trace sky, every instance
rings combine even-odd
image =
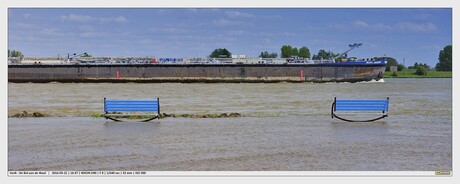
[[[305,46],[309,49],[312,56],[322,49],[336,53],[341,53],[349,49],[348,45],[354,43],[364,44],[348,53],[349,57],[365,58],[385,56],[393,57],[400,63],[410,66],[417,62],[434,67],[438,61],[439,52],[447,45],[452,45],[452,8],[446,8],[248,8],[85,8],[8,8],[8,49],[21,51],[26,57],[50,57],[65,56],[69,53],[87,53],[93,56],[132,57],[207,57],[215,48],[225,48],[235,55],[245,55],[249,57],[257,57],[263,51],[281,53],[280,49],[284,44],[299,48]]]

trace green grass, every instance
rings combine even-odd
[[[427,75],[416,75],[415,73],[416,69],[404,69],[404,70],[396,72],[397,74],[397,76],[392,76],[393,74],[393,72],[385,71],[384,76],[384,78],[452,78],[452,72],[450,71],[441,71],[429,70],[427,71]]]

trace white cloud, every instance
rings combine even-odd
[[[442,50],[443,48],[443,47],[437,44],[432,44],[428,45],[421,45],[420,48],[428,50]]]
[[[110,23],[124,23],[128,22],[128,18],[127,20],[124,16],[112,17],[104,18],[106,17],[96,17],[84,15],[79,15],[72,14],[68,15],[64,15],[59,18],[63,21],[76,22],[91,22]]]
[[[285,36],[289,36],[287,37],[292,36],[296,36],[296,34],[295,33],[287,32],[282,32],[281,35]]]
[[[229,30],[228,33],[229,35],[234,36],[238,36],[246,34],[247,32],[243,30]]]
[[[330,24],[329,27],[340,30],[349,30],[351,26],[348,26],[344,24]]]
[[[272,43],[272,40],[267,38],[265,38],[263,39],[265,43]]]
[[[182,28],[170,27],[163,27],[159,28],[157,27],[153,27],[155,28],[151,28],[148,30],[155,32],[160,32],[173,34],[174,33],[185,33],[190,31],[187,30]]]
[[[229,17],[234,18],[252,18],[255,16],[252,14],[246,13],[238,11],[228,11],[224,13]]]
[[[103,32],[94,32],[88,31],[90,32],[84,32],[80,33],[80,36],[84,38],[92,38],[101,37],[105,37],[107,34]]]
[[[108,23],[112,22],[119,23],[124,23],[128,22],[128,18],[127,20],[126,18],[122,16],[117,16],[119,17],[105,18],[100,18],[100,21],[103,23]]]
[[[437,26],[431,23],[423,23],[419,24],[410,22],[404,22],[402,23],[398,23],[396,26],[399,30],[411,32],[429,32],[437,30]]]
[[[64,38],[72,36],[73,33],[69,32],[64,32],[54,28],[42,28],[38,33],[36,36],[46,37],[51,36],[49,37],[60,38]]]
[[[31,19],[32,17],[32,15],[27,13],[23,15],[23,18],[26,19]]]
[[[380,30],[392,30],[393,28],[391,26],[383,24],[384,23],[376,23],[378,24],[374,24],[373,27],[374,28]]]
[[[422,23],[404,22],[391,25],[386,24],[382,23],[370,24],[364,21],[358,20],[357,20],[348,25],[346,24],[333,24],[329,25],[330,27],[344,31],[352,29],[370,29],[387,31],[392,30],[397,30],[405,32],[429,32],[437,30],[437,26],[431,23]]]
[[[89,22],[93,20],[94,20],[96,19],[90,16],[80,15],[71,14],[70,15],[66,15],[59,17],[62,18],[60,19],[64,21],[79,22]]]
[[[218,26],[231,26],[240,24],[240,22],[238,21],[233,21],[228,19],[222,18],[221,19],[215,20],[212,21],[212,23]]]
[[[147,38],[145,39],[143,39],[138,42],[139,44],[143,44],[150,45],[154,43],[151,39]]]
[[[358,20],[354,22],[353,25],[354,28],[367,28],[379,30],[391,30],[393,29],[392,26],[388,25],[382,23],[370,24],[364,21]]]
[[[359,20],[356,21],[352,24],[356,27],[361,28],[365,27],[369,27],[369,26],[366,22]]]
[[[16,23],[13,25],[17,28],[24,29],[31,29],[36,28],[36,26],[32,24],[22,23]]]
[[[416,19],[427,20],[433,15],[429,14],[423,13],[425,14],[419,14],[414,17],[418,18]]]
[[[79,29],[83,31],[93,31],[96,29],[94,27],[87,25],[81,25],[83,26],[79,26]]]
[[[169,33],[177,33],[179,30],[176,28],[168,27],[170,28],[164,28],[160,29],[164,32]]]

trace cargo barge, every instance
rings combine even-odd
[[[166,64],[162,63],[148,64],[53,64],[14,64],[8,65],[8,81],[18,83],[32,82],[37,83],[60,82],[87,82],[91,83],[106,82],[111,82],[115,83],[120,82],[155,83],[169,82],[192,83],[198,82],[209,83],[238,83],[245,82],[249,83],[300,82],[313,82],[317,83],[332,82],[357,82],[364,81],[379,80],[383,78],[387,61],[381,61],[340,62],[338,63],[317,63],[313,64],[303,63],[265,64],[224,64]]]

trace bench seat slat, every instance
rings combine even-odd
[[[337,100],[336,103],[339,104],[380,104],[387,103],[387,101],[362,101],[352,100],[354,101]]]
[[[388,108],[386,107],[336,107],[336,110],[339,111],[388,111]]]
[[[141,105],[137,104],[123,105],[109,105],[111,104],[107,105],[104,107],[111,108],[155,108],[158,106],[156,105]]]
[[[158,114],[105,114],[105,116],[158,116]]]
[[[123,102],[121,103],[125,102],[129,103],[140,102],[156,102],[159,100],[106,100],[106,104],[108,101],[108,103],[113,102]]]
[[[386,107],[389,105],[385,104],[336,104],[337,107]]]
[[[387,114],[389,107],[389,98],[387,97],[388,98],[384,100],[380,99],[345,99],[337,100],[335,97],[334,100],[331,110],[331,117],[333,118],[335,117],[341,120],[351,122],[369,122],[378,120],[389,116]],[[365,113],[373,113],[376,111],[383,112],[382,116],[377,118],[366,120],[353,120],[342,118],[338,116],[334,113],[336,111],[346,111],[348,112],[342,114],[347,114],[356,112]]]
[[[154,104],[107,104],[104,106],[115,107],[137,107],[135,106],[143,107],[141,106],[148,107],[157,106],[158,104],[156,103]]]
[[[336,103],[377,103],[382,102],[386,103],[388,101],[386,100],[336,100]]]
[[[105,113],[104,115],[106,119],[110,119],[114,121],[123,121],[118,118],[127,118],[127,116],[139,116],[149,118],[141,121],[146,122],[160,117],[160,105],[159,98],[155,99],[149,99],[145,100],[141,99],[135,100],[108,100],[104,97],[104,109]]]
[[[123,103],[115,102],[106,102],[106,105],[156,105],[159,103],[155,102],[147,102],[149,103],[145,102],[142,103],[138,102],[134,103],[122,102]]]
[[[350,99],[352,100],[335,100],[335,106],[334,111],[388,111],[388,100],[378,100],[380,99],[375,100],[369,99],[360,100],[356,100]]]
[[[123,109],[119,108],[117,109],[109,108],[104,110],[107,112],[156,112],[159,110],[157,109],[140,109],[142,108],[134,109]]]
[[[145,100],[141,100],[143,99],[137,100],[109,100],[105,99],[104,111],[109,112],[158,112],[159,110],[159,101],[157,100],[149,100],[151,99]]]

